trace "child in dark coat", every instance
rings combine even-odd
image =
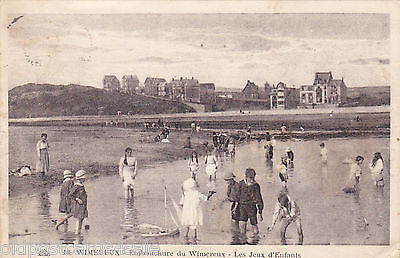
[[[70,170],[66,170],[63,172],[64,178],[64,180],[61,186],[60,196],[59,211],[62,217],[57,223],[56,226],[56,230],[61,225],[65,223],[68,223],[68,219],[72,216],[71,213],[71,199],[70,195],[72,191],[74,185],[72,172]]]
[[[83,220],[88,217],[87,202],[87,194],[85,188],[83,184],[86,178],[86,173],[84,170],[80,170],[76,173],[75,177],[76,181],[73,187],[71,194],[70,194],[72,202],[72,212],[73,216],[77,219],[76,230],[76,234],[80,234],[81,232]]]

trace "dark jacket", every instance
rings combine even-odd
[[[87,202],[87,194],[84,186],[79,184],[75,184],[73,187],[71,194],[70,194],[72,202],[72,213],[74,217],[78,219],[82,219],[88,217]],[[76,198],[78,198],[82,200],[82,204],[79,204]]]
[[[259,184],[256,181],[255,183],[251,185],[247,185],[245,181],[243,180],[239,182],[238,186],[237,201],[241,204],[249,205],[250,204],[256,205],[259,213],[261,214],[264,206],[260,188]]]
[[[72,179],[70,180],[64,180],[61,186],[60,196],[59,211],[61,213],[70,213],[71,211],[71,207],[72,203],[71,202],[71,198],[70,194],[72,191],[74,184],[73,180]]]

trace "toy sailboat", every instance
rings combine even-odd
[[[167,206],[167,189],[165,185],[164,190],[164,227],[162,227],[155,225],[145,223],[138,225],[142,232],[140,236],[145,237],[157,237],[174,236],[179,234],[179,225],[178,223]],[[171,218],[176,227],[176,228],[172,229],[168,229],[167,226],[167,211],[169,211],[170,218]],[[176,205],[174,201],[173,201],[175,206]],[[178,215],[179,217],[179,212]]]

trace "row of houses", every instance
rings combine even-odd
[[[256,85],[255,83],[248,80],[241,93],[242,97],[249,99],[265,99],[269,100],[268,104],[268,108],[275,109],[287,109],[301,107],[306,107],[310,106],[314,107],[318,105],[329,106],[337,106],[342,104],[346,101],[347,95],[347,87],[343,79],[338,80],[334,79],[331,72],[316,72],[313,84],[309,85],[301,85],[300,88],[288,87],[285,83],[281,82],[271,85],[267,82],[266,82],[263,89]],[[231,98],[238,97],[238,94],[231,94]],[[230,96],[225,93],[224,97]]]
[[[168,82],[163,78],[147,77],[144,82],[144,87],[140,87],[138,79],[136,75],[124,75],[122,78],[121,83],[115,75],[104,75],[103,86],[105,90],[118,91],[131,94],[140,92],[150,96],[164,97],[169,99],[193,102],[207,104],[215,104],[215,87],[214,83],[201,83],[194,78],[184,78],[182,77],[178,79],[172,78],[170,82]]]
[[[144,82],[144,87],[139,87],[139,78],[135,75],[123,75],[121,83],[115,75],[105,75],[103,84],[105,89],[123,92],[131,94],[139,92],[147,95],[161,97],[176,100],[193,102],[212,105],[216,103],[216,98],[228,98],[236,100],[256,101],[266,103],[266,108],[271,109],[287,109],[312,106],[337,106],[343,104],[347,98],[347,87],[342,77],[340,80],[334,79],[331,72],[316,72],[313,83],[309,85],[302,85],[298,88],[294,87],[290,87],[283,82],[271,85],[267,81],[262,88],[249,80],[241,91],[233,89],[225,89],[216,93],[214,83],[201,83],[195,78],[182,78],[177,79],[173,78],[168,82],[163,78],[147,77]]]

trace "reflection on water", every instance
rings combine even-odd
[[[203,203],[204,225],[198,228],[197,239],[184,239],[183,234],[179,237],[143,238],[137,227],[143,223],[164,226],[166,220],[168,230],[177,228],[173,220],[179,221],[178,212],[172,202],[180,203],[182,181],[190,176],[186,161],[181,160],[139,170],[136,182],[134,200],[126,201],[123,195],[123,186],[118,176],[105,176],[87,181],[85,185],[88,195],[88,203],[90,230],[84,231],[79,237],[74,234],[76,220],[72,217],[68,225],[62,225],[57,232],[51,221],[58,218],[59,186],[48,192],[11,198],[9,202],[9,232],[17,236],[11,239],[15,242],[40,243],[115,243],[184,244],[238,244],[243,243],[269,245],[280,244],[279,224],[267,235],[266,228],[271,222],[272,214],[281,186],[275,165],[279,164],[280,156],[288,146],[295,152],[295,168],[289,175],[288,186],[290,194],[300,207],[305,244],[389,244],[389,194],[390,190],[389,177],[389,139],[383,138],[363,139],[333,139],[324,141],[329,152],[327,165],[321,163],[319,141],[278,141],[274,149],[274,158],[270,161],[266,161],[263,145],[256,142],[246,143],[236,148],[235,157],[219,157],[224,162],[218,167],[216,183],[210,186],[205,172],[204,157],[199,157],[200,171],[198,178],[201,192],[206,193],[211,186],[217,192],[210,200]],[[246,167],[252,167],[257,171],[256,180],[260,185],[264,203],[263,217],[265,221],[259,223],[259,236],[254,236],[249,222],[245,237],[232,227],[230,203],[225,201],[226,195],[226,184],[223,179],[223,175],[228,172],[233,172],[236,176],[237,181],[243,180]],[[341,163],[345,158],[363,155],[369,162],[373,153],[378,151],[383,153],[385,168],[385,187],[376,188],[367,167],[364,163],[358,195],[345,193],[341,190],[349,176],[349,165]],[[290,224],[286,233],[288,244],[296,244],[297,236],[296,227]],[[167,185],[167,218],[164,214],[164,185]],[[32,234],[23,236],[24,231]]]

